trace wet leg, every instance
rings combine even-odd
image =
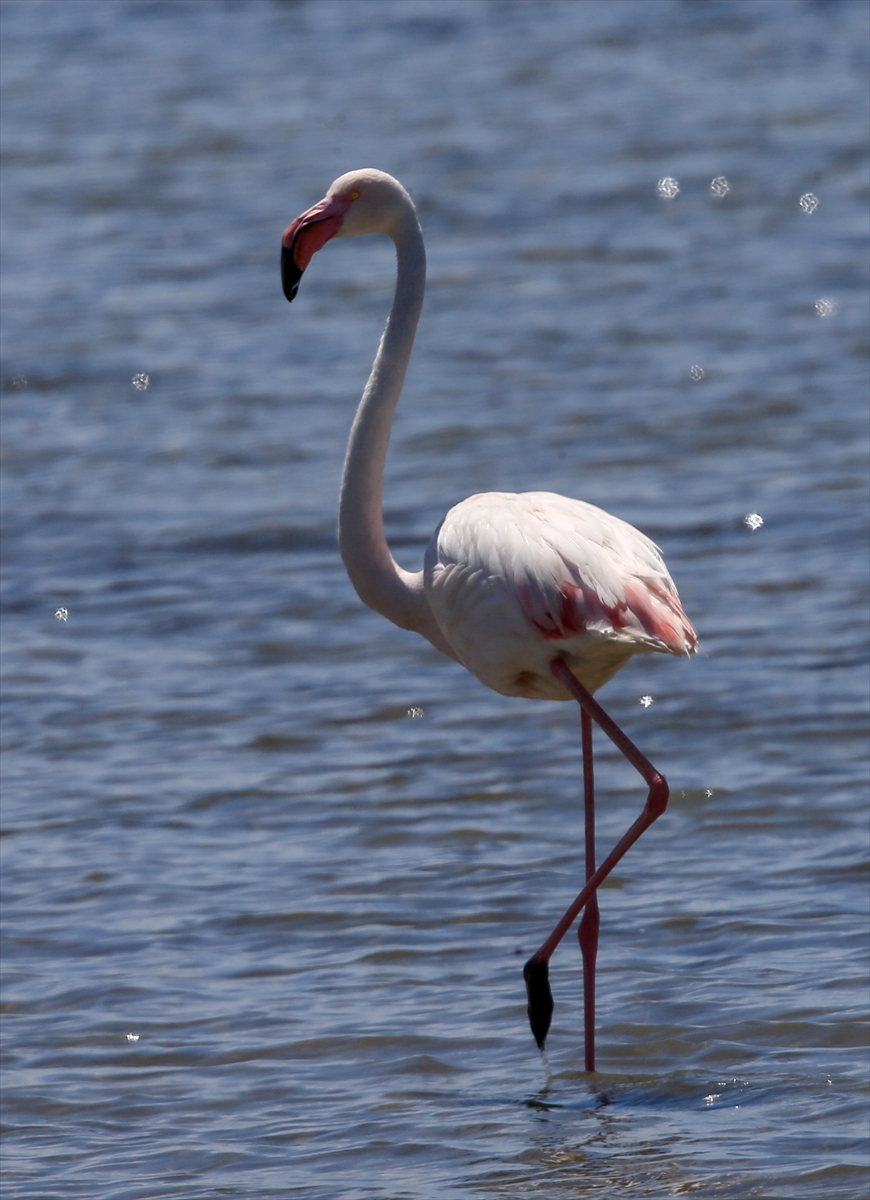
[[[649,789],[644,809],[628,830],[587,880],[584,887],[540,948],[525,964],[524,973],[528,997],[528,1013],[532,1031],[539,1049],[543,1049],[552,1016],[553,1002],[548,977],[548,963],[553,953],[578,914],[590,901],[599,886],[639,837],[665,810],[669,794],[666,781],[609,716],[589,692],[573,675],[562,659],[555,659],[550,669],[578,701],[582,708],[611,739],[645,780]]]
[[[597,891],[595,891],[584,907],[578,929],[578,936],[583,962],[584,1024],[585,1069],[591,1072],[595,1070],[595,980],[600,921]],[[587,882],[595,873],[595,826],[592,727],[588,713],[583,709],[581,715],[584,785],[585,837],[585,875]]]

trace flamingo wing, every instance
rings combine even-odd
[[[506,585],[528,625],[547,641],[564,641],[585,637],[632,645],[636,651],[656,651],[685,654],[695,651],[698,639],[684,612],[658,546],[632,526],[589,504],[547,492],[523,493],[490,493],[473,496],[450,511],[433,539],[427,568],[437,591],[438,571],[456,576],[454,586],[443,589],[445,601],[461,580],[466,586],[461,590],[485,590],[487,582]],[[440,607],[449,626],[452,616],[436,603],[432,605],[441,623]]]

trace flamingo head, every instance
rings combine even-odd
[[[296,218],[285,230],[282,236],[282,286],[287,300],[292,301],[297,293],[300,279],[315,252],[319,250],[333,237],[351,237],[373,232],[393,233],[401,214],[412,203],[401,184],[386,173],[372,168],[347,172],[332,184],[323,200]]]

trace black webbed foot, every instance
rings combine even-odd
[[[547,1034],[550,1027],[554,1006],[552,995],[548,979],[548,961],[539,961],[533,957],[528,960],[524,967],[523,974],[527,989],[528,1003],[527,1009],[531,1030],[539,1049],[543,1051]]]

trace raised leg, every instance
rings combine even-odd
[[[578,929],[578,936],[583,962],[584,1020],[585,1069],[590,1072],[595,1071],[595,974],[600,922],[597,890],[592,895],[583,910]],[[583,760],[585,828],[585,864],[586,880],[590,879],[595,871],[595,823],[592,730],[591,719],[585,709],[581,709],[581,729]]]
[[[553,953],[578,914],[595,894],[599,886],[638,838],[666,809],[669,792],[666,781],[609,716],[589,692],[572,674],[562,659],[551,662],[551,670],[578,701],[582,708],[613,741],[648,784],[649,790],[643,811],[611,851],[587,880],[582,890],[541,947],[525,964],[524,973],[528,997],[528,1012],[531,1029],[539,1048],[543,1049],[553,1013],[553,1002],[548,977],[548,963]]]

